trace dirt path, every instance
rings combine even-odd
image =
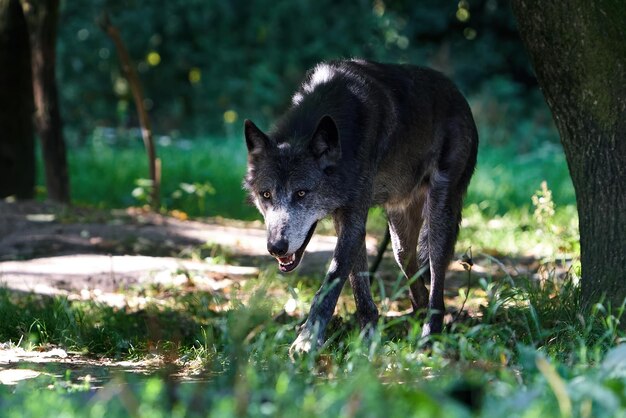
[[[176,279],[177,272],[183,270],[208,281],[210,287],[219,286],[221,280],[244,280],[258,276],[259,270],[275,265],[273,259],[267,255],[264,229],[261,223],[215,219],[196,221],[151,213],[137,208],[109,211],[62,206],[34,201],[11,203],[0,201],[0,286],[17,291],[32,291],[38,293],[93,297],[94,291],[106,294],[123,294],[124,289],[131,286],[164,283]],[[315,234],[307,248],[307,254],[299,270],[299,274],[323,276],[336,242],[336,237]],[[466,276],[459,262],[452,262],[446,288],[454,290],[466,284]],[[482,267],[480,262],[474,266],[474,274],[503,274],[502,265]],[[512,260],[508,264],[512,271],[520,267],[526,273],[536,261],[532,258],[528,260]],[[381,270],[395,277],[398,272],[392,257],[387,256]],[[376,252],[377,240],[372,237],[367,237],[368,254],[372,255]]]
[[[62,294],[98,289],[109,293],[129,286],[165,280],[168,272],[182,269],[218,280],[227,277],[241,278],[258,275],[258,268],[273,262],[266,254],[265,232],[259,223],[245,223],[234,221],[213,220],[205,222],[176,219],[135,209],[109,212],[65,207],[35,202],[6,203],[0,201],[0,285],[16,290],[50,294]],[[335,245],[335,237],[316,235],[308,247],[308,253],[303,272],[322,271]],[[370,249],[374,251],[376,243],[370,239]],[[235,266],[222,262],[231,260]]]

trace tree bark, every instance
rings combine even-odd
[[[580,229],[583,303],[589,305],[598,301],[604,295],[614,308],[620,306],[626,297],[626,22],[626,9],[622,0],[580,0],[566,1],[512,0],[513,11],[516,16],[521,37],[529,54],[540,85],[558,128],[576,193]]]
[[[0,0],[0,198],[12,196],[25,199],[33,198],[35,182],[35,160],[33,122],[32,118],[34,110],[29,41],[26,23],[19,0]]]
[[[66,148],[62,132],[62,122],[59,108],[55,69],[56,63],[56,44],[57,26],[59,11],[59,0],[21,0],[22,5],[29,29],[30,39],[34,97],[36,109],[35,118],[35,125],[41,141],[45,170],[45,175],[48,198],[57,201],[68,203],[70,199],[69,180],[66,156]]]

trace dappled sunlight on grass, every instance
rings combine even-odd
[[[47,414],[82,416],[103,406],[109,416],[133,415],[137,411],[179,411],[180,416],[290,415],[342,415],[349,406],[358,415],[414,414],[460,416],[518,413],[521,398],[525,409],[543,411],[541,416],[552,416],[556,403],[545,375],[544,359],[555,368],[575,409],[591,401],[598,416],[608,416],[622,408],[616,386],[606,382],[626,382],[624,375],[610,377],[597,369],[608,351],[626,337],[617,327],[622,311],[597,304],[581,315],[579,278],[567,266],[576,251],[576,220],[573,207],[559,207],[552,213],[546,188],[536,195],[537,214],[522,210],[491,218],[477,205],[467,206],[456,253],[464,263],[454,261],[449,268],[446,293],[446,328],[441,335],[420,339],[422,320],[411,313],[407,286],[392,258],[387,255],[373,283],[374,298],[382,315],[373,337],[365,342],[354,317],[355,305],[349,286],[343,291],[327,333],[327,342],[319,353],[291,360],[287,352],[324,276],[321,261],[295,275],[279,275],[270,256],[266,265],[256,258],[243,258],[227,246],[200,243],[178,252],[179,261],[155,275],[150,282],[113,291],[115,303],[95,292],[50,297],[0,289],[0,342],[9,343],[5,350],[62,350],[72,360],[49,358],[35,364],[22,358],[13,363],[0,363],[0,370],[11,370],[17,366],[27,369],[20,376],[5,373],[12,381],[21,376],[25,379],[12,388],[13,397],[0,397],[2,410],[31,411],[37,416],[44,395]],[[137,209],[125,212],[123,223],[138,223],[146,233],[147,223],[190,228],[193,222],[177,223]],[[82,220],[111,224],[111,218],[84,211],[51,212],[64,226]],[[373,210],[369,227],[376,235],[385,227],[380,210]],[[599,392],[585,393],[580,382],[599,387]],[[85,403],[80,393],[97,400]]]
[[[41,396],[45,397],[45,413],[70,416],[97,415],[99,407],[111,417],[168,411],[170,416],[364,416],[513,416],[525,413],[560,417],[554,384],[566,390],[558,394],[577,411],[587,408],[596,416],[612,416],[625,410],[622,391],[626,381],[620,365],[609,368],[626,336],[618,327],[624,308],[597,304],[586,310],[580,305],[580,279],[577,274],[578,234],[575,207],[553,202],[549,188],[538,183],[525,198],[529,206],[499,214],[482,202],[467,205],[454,260],[447,274],[445,328],[442,334],[420,339],[423,319],[411,313],[407,284],[388,252],[373,282],[374,299],[382,315],[373,337],[364,340],[354,316],[355,303],[348,285],[342,294],[320,352],[290,360],[288,350],[324,276],[323,260],[309,253],[309,268],[294,275],[279,275],[272,258],[244,257],[227,244],[227,238],[179,249],[175,257],[207,268],[169,267],[146,283],[117,291],[114,304],[86,291],[82,297],[33,295],[5,290],[0,290],[0,342],[9,343],[9,349],[63,350],[75,361],[71,372],[61,373],[66,363],[54,358],[34,365],[21,359],[17,364],[28,370],[27,378],[11,388],[12,397],[0,397],[2,409],[42,415]],[[380,237],[386,225],[381,209],[372,209],[367,229]],[[164,220],[159,216],[135,209],[126,216]],[[113,365],[122,363],[147,375],[120,373]],[[204,196],[207,209],[211,199],[219,197],[219,182],[209,179],[217,194]],[[177,213],[177,227],[199,226]],[[75,222],[70,213],[55,215],[53,222]],[[136,239],[123,248],[154,247]],[[95,361],[102,363],[96,378],[89,378]],[[256,228],[250,237],[263,241],[263,231]],[[332,223],[323,221],[320,230],[332,233]],[[254,268],[244,275],[235,275],[235,263],[239,269]],[[224,230],[236,231],[225,221]],[[0,363],[0,370],[15,367]]]
[[[130,412],[121,392],[128,391],[143,408],[177,408],[188,415],[212,412],[227,417],[240,409],[253,416],[261,407],[281,416],[291,416],[294,410],[336,415],[348,405],[361,412],[407,411],[419,404],[419,410],[451,416],[469,416],[470,411],[491,415],[495,406],[505,416],[518,409],[519,395],[529,384],[542,389],[528,394],[524,410],[539,408],[547,417],[555,404],[542,364],[549,362],[567,388],[566,396],[576,408],[588,399],[602,416],[618,410],[618,404],[602,401],[619,395],[607,381],[623,381],[626,376],[592,371],[591,366],[602,363],[607,350],[626,337],[616,327],[620,312],[607,310],[599,306],[592,309],[584,320],[577,317],[578,286],[567,280],[544,282],[481,279],[475,292],[480,298],[480,316],[453,321],[444,333],[427,341],[419,340],[421,322],[410,315],[381,321],[372,341],[364,343],[349,312],[354,308],[340,301],[337,316],[329,330],[329,341],[319,355],[289,361],[287,349],[295,334],[295,328],[315,288],[299,286],[300,291],[289,291],[291,279],[287,283],[274,273],[267,272],[257,281],[251,281],[222,295],[227,308],[214,310],[215,292],[204,293],[193,286],[157,287],[138,291],[169,303],[140,310],[111,310],[100,305],[28,297],[21,302],[5,293],[2,306],[15,312],[19,302],[22,320],[11,316],[1,334],[17,341],[21,330],[30,329],[27,340],[31,347],[59,344],[91,356],[108,352],[102,339],[114,344],[128,339],[127,348],[116,353],[122,358],[157,359],[156,381],[112,374],[98,381],[105,393],[116,393],[102,400],[109,411]],[[78,368],[72,375],[55,378],[47,375],[19,385],[16,395],[0,402],[15,406],[30,401],[29,389],[48,387],[51,393],[90,391],[89,381],[72,379],[83,375]],[[83,404],[71,397],[49,399],[54,411],[94,408],[95,404]],[[600,385],[602,394],[578,391],[581,380]],[[287,314],[285,307],[290,299],[296,299],[296,309]],[[190,377],[197,387],[176,383]],[[32,318],[38,318],[39,327],[28,326]],[[79,320],[75,322],[59,321],[65,317]],[[47,369],[28,366],[36,372]]]
[[[540,259],[551,256],[557,258],[563,257],[568,258],[577,257],[579,252],[578,235],[578,218],[575,206],[569,206],[558,209],[550,225],[540,225],[528,210],[522,209],[516,212],[509,212],[503,215],[491,217],[487,216],[477,205],[470,205],[464,209],[459,239],[457,243],[457,252],[462,252],[471,246],[476,254],[481,252],[493,255],[506,255],[522,257],[532,256]]]

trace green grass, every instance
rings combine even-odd
[[[495,416],[546,417],[570,416],[609,417],[626,413],[626,357],[624,349],[626,334],[617,327],[624,308],[607,309],[599,303],[583,314],[579,301],[580,287],[573,281],[481,278],[473,292],[483,295],[480,315],[454,323],[443,334],[426,341],[418,339],[421,323],[409,316],[380,322],[376,335],[369,344],[360,339],[352,314],[342,307],[328,334],[329,342],[318,354],[289,359],[288,349],[304,311],[291,316],[281,313],[286,300],[296,297],[299,308],[309,305],[314,290],[295,277],[286,281],[269,272],[239,291],[246,299],[222,299],[214,293],[176,288],[156,288],[140,293],[151,301],[145,308],[118,310],[90,302],[0,293],[0,341],[20,341],[24,347],[57,345],[93,356],[141,359],[158,357],[164,361],[161,370],[149,377],[119,375],[94,394],[88,382],[73,380],[70,371],[65,377],[43,376],[13,387],[0,386],[0,406],[5,417],[38,416],[118,416],[437,416],[446,417]],[[164,376],[177,372],[201,380],[192,384],[178,383]],[[226,301],[229,309],[215,310]],[[300,291],[283,292],[290,286]]]
[[[480,145],[479,150],[477,168],[469,187],[466,203],[479,205],[480,209],[490,216],[499,215],[531,206],[530,196],[539,188],[542,181],[546,181],[553,192],[555,202],[560,206],[575,205],[575,196],[564,155],[561,146],[552,142],[545,142],[529,152],[519,152],[514,144],[505,145],[496,147],[487,142]]]
[[[520,257],[529,256],[547,259],[576,259],[580,252],[578,225],[578,217],[575,206],[556,207],[554,216],[544,221],[538,220],[529,209],[525,208],[510,211],[502,215],[489,216],[476,204],[470,204],[464,209],[462,223],[456,247],[457,253],[461,253],[471,246],[474,250],[498,256]]]
[[[246,203],[246,197],[241,185],[247,157],[244,141],[237,137],[228,139],[216,138],[197,138],[191,141],[183,140],[173,140],[166,146],[158,146],[158,154],[162,162],[162,207],[166,210],[181,210],[192,216],[219,216],[241,219],[259,219],[256,209]],[[553,137],[523,151],[514,140],[496,146],[496,132],[489,128],[485,128],[481,138],[477,168],[471,183],[466,200],[466,204],[475,204],[488,216],[503,215],[510,211],[531,206],[530,197],[545,179],[554,194],[554,199],[558,206],[575,205],[573,189],[562,150]],[[69,149],[70,176],[72,195],[75,202],[106,208],[117,208],[146,203],[137,181],[148,177],[145,153],[139,140],[124,140],[113,146],[96,138],[90,144]]]
[[[158,155],[162,162],[162,181],[161,192],[163,208],[169,210],[178,209],[195,216],[222,216],[240,219],[257,219],[256,209],[246,203],[242,183],[247,157],[244,142],[231,139],[197,139],[193,141],[176,141],[171,145],[158,147]],[[70,180],[73,199],[76,203],[85,204],[106,208],[117,208],[146,203],[141,199],[133,196],[133,190],[137,189],[137,180],[148,178],[147,159],[140,143],[112,146],[99,141],[88,146],[73,148],[69,153]],[[202,186],[206,186],[206,193],[202,195]],[[181,183],[188,184],[181,187]]]
[[[105,385],[98,390],[75,369],[61,373],[53,371],[13,387],[0,386],[0,407],[6,417],[82,416],[233,416],[322,416],[559,417],[609,417],[626,415],[626,332],[617,328],[625,307],[607,307],[599,303],[586,310],[580,305],[580,282],[574,273],[558,279],[553,273],[536,280],[503,272],[476,274],[468,293],[472,313],[452,323],[443,334],[420,340],[421,321],[412,317],[387,317],[379,322],[375,336],[368,342],[362,341],[353,315],[354,305],[349,291],[344,291],[338,306],[338,313],[329,326],[327,343],[317,354],[290,359],[288,349],[319,285],[319,277],[279,276],[272,267],[242,286],[219,291],[201,289],[190,275],[188,285],[173,287],[156,286],[128,290],[127,298],[141,297],[145,302],[141,308],[129,303],[123,310],[92,302],[0,291],[0,340],[28,348],[59,346],[87,357],[157,361],[160,367],[147,376],[103,371]],[[549,198],[542,200],[537,217],[520,211],[489,219],[476,205],[468,206],[458,248],[469,245],[475,249],[477,263],[490,261],[477,254],[500,248],[508,254],[521,254],[543,244],[546,266],[577,251],[575,218],[570,206],[543,217],[551,206]],[[374,282],[374,299],[383,313],[395,305],[407,307],[405,282]],[[448,305],[459,306],[466,293],[464,285]],[[283,311],[289,302],[297,308],[291,315]],[[180,382],[180,376],[192,379],[193,383]]]

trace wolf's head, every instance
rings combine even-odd
[[[341,156],[341,150],[337,126],[331,116],[323,116],[314,130],[304,137],[283,139],[278,136],[268,136],[249,120],[245,120],[245,137],[248,150],[248,168],[243,186],[249,191],[250,199],[264,216],[267,230],[267,248],[270,254],[276,258],[282,272],[291,272],[299,265],[306,247],[315,229],[318,220],[323,218],[336,208],[336,203],[333,199],[333,174]]]

